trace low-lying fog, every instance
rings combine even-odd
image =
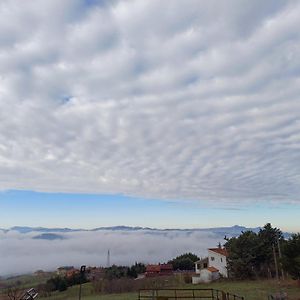
[[[64,233],[58,233],[64,239],[45,240],[47,239],[33,239],[41,233],[33,232],[24,234],[16,231],[0,232],[0,256],[1,260],[0,271],[0,276],[5,275],[20,274],[34,271],[39,269],[48,270],[55,270],[58,266],[69,265],[79,266],[83,264],[94,266],[106,266],[108,248],[110,251],[110,264],[130,265],[136,262],[152,263],[165,262],[174,257],[186,252],[192,252],[200,256],[205,256],[208,247],[214,247],[224,240],[218,235],[211,232],[196,232],[174,231],[167,232],[151,231],[115,231],[105,230],[103,231],[88,231]]]

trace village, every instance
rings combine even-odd
[[[204,283],[208,283],[215,280],[228,277],[227,264],[227,249],[219,247],[221,248],[208,248],[208,256],[194,262],[194,270],[186,270],[174,269],[174,266],[170,263],[151,264],[145,265],[145,272],[136,274],[136,279],[151,278],[163,276],[182,275],[190,275],[192,279],[192,284]],[[90,267],[85,268],[85,277],[88,281],[92,281],[104,279],[108,268],[100,267]],[[57,269],[56,274],[61,277],[64,277],[68,279],[80,274],[80,269],[70,266],[62,266]],[[43,276],[44,272],[41,270],[35,272],[35,276]]]

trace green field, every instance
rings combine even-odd
[[[289,300],[300,300],[300,286],[294,281],[290,280],[280,283],[274,280],[258,280],[254,281],[226,281],[216,282],[209,284],[198,284],[200,285],[182,284],[173,288],[186,288],[190,289],[197,288],[211,288],[225,291],[245,297],[245,300],[267,300],[267,296],[271,293],[282,291],[287,292]],[[139,295],[135,292],[131,293],[113,294],[100,294],[95,292],[91,283],[87,283],[82,285],[82,300],[137,300]],[[54,292],[48,297],[43,297],[39,296],[39,299],[44,300],[78,300],[79,286],[74,286],[63,292]],[[24,288],[34,287],[41,283],[46,281],[47,278],[39,278],[35,276],[25,275],[2,281],[2,283],[10,283],[21,282],[21,286]],[[5,295],[0,296],[0,300],[6,299]]]
[[[212,284],[188,285],[184,285],[177,288],[213,288],[236,294],[245,297],[245,300],[267,300],[267,295],[274,292],[283,291],[287,292],[290,300],[300,300],[300,286],[297,286],[296,282],[291,281],[287,281],[284,283],[279,284],[275,281],[267,280],[263,281],[245,281],[233,282],[229,281],[210,283]],[[82,300],[97,300],[95,299],[104,300],[137,300],[137,293],[110,294],[110,295],[93,294],[92,287],[90,283],[83,285],[82,292]],[[44,300],[72,300],[78,299],[78,286],[70,288],[64,292],[54,292],[51,297],[40,298]]]
[[[25,289],[28,288],[30,288],[38,285],[44,283],[53,276],[53,273],[49,273],[42,276],[37,276],[29,274],[28,275],[24,275],[16,276],[6,279],[4,279],[0,280],[0,284],[9,286],[10,285],[18,286]]]

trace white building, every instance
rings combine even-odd
[[[195,262],[195,271],[197,275],[192,278],[193,285],[202,282],[208,282],[219,279],[221,275],[222,277],[228,277],[227,264],[227,258],[228,254],[225,248],[209,248],[208,251],[208,257]]]
[[[228,254],[226,249],[224,248],[211,248],[209,249],[208,250],[208,266],[214,267],[215,268],[219,270],[219,272],[222,276],[227,278],[228,277],[227,264],[227,260]]]

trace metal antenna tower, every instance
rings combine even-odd
[[[110,251],[108,248],[107,257],[107,268],[111,267],[110,266]]]

